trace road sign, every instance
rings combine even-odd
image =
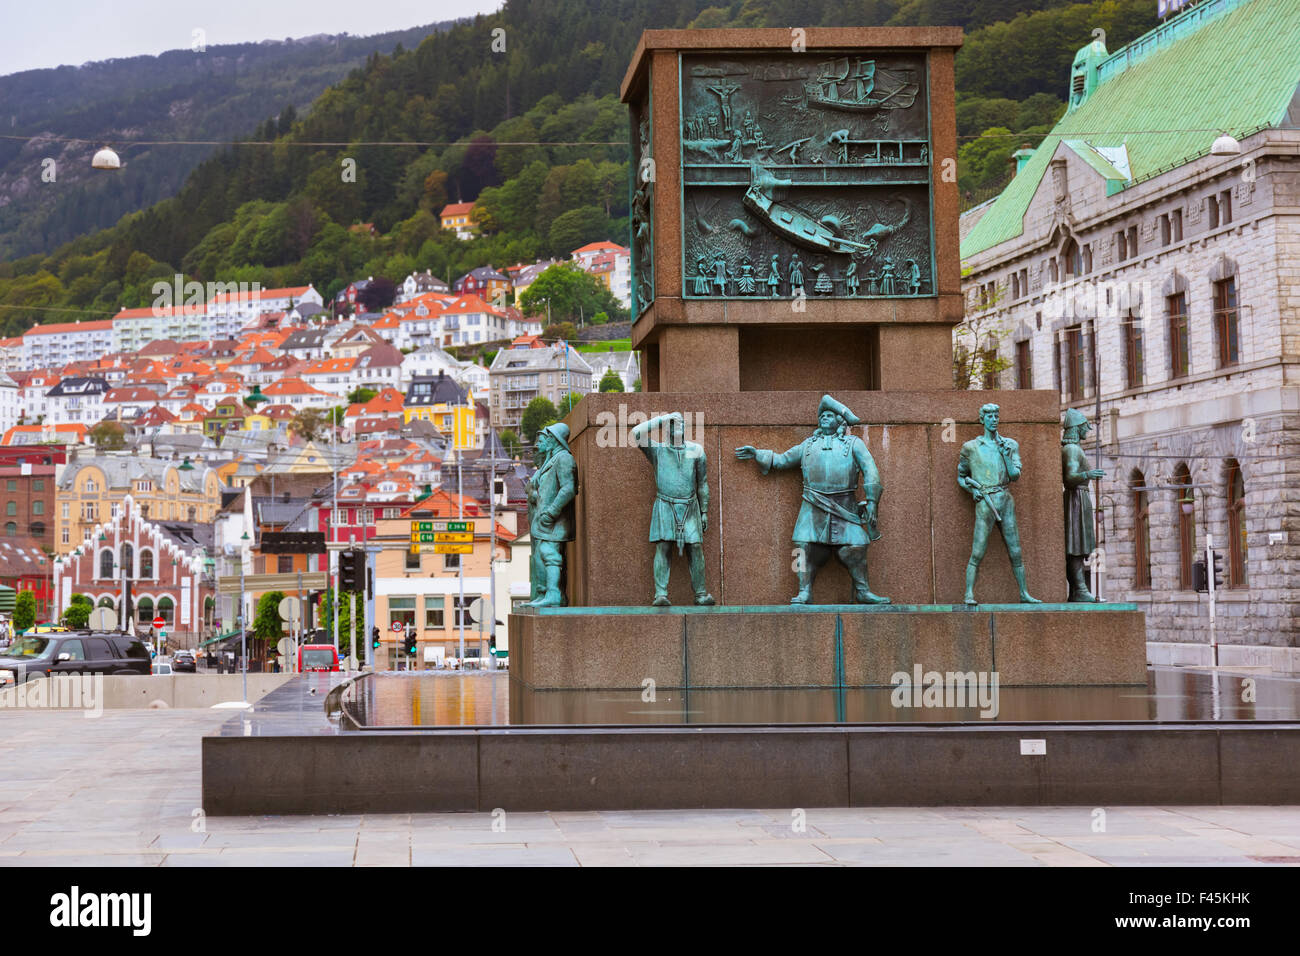
[[[393,632],[398,633],[402,632],[406,626],[400,621],[393,621],[390,626],[390,628]]]
[[[297,625],[300,614],[300,603],[297,597],[291,596],[286,596],[278,603],[278,612],[281,619],[293,625]]]
[[[111,631],[117,627],[117,615],[113,609],[105,607],[99,607],[91,611],[88,622],[91,629]]]
[[[162,616],[158,616],[153,619],[152,624],[154,628],[161,629],[166,626],[166,620]]]
[[[473,533],[451,532],[444,533],[435,533],[434,538],[436,543],[472,543],[474,538]]]
[[[277,650],[282,657],[289,658],[293,655],[295,642],[287,637],[283,637],[276,645]]]
[[[468,608],[469,616],[476,622],[482,622],[486,620],[487,614],[486,602],[481,597],[475,599],[470,603]]]
[[[431,530],[435,532],[473,532],[473,523],[466,521],[435,521]]]
[[[433,546],[434,553],[441,554],[473,554],[473,544],[446,544],[440,543]]]

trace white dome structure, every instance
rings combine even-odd
[[[92,168],[102,170],[118,170],[122,168],[122,164],[117,153],[106,145],[96,152],[92,159]]]

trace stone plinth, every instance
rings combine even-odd
[[[631,609],[622,606],[531,610],[510,616],[511,679],[532,690],[597,689],[640,689],[648,678],[659,688],[821,688],[890,686],[893,673],[915,671],[998,673],[999,686],[1086,686],[1146,683],[1146,657],[1143,615],[1131,604],[1080,605],[864,606],[858,605]]]
[[[647,539],[655,479],[643,453],[626,442],[638,415],[680,411],[706,450],[711,497],[704,545],[709,589],[720,605],[784,605],[796,591],[791,538],[803,488],[799,470],[761,474],[755,462],[735,459],[734,448],[745,444],[785,451],[811,434],[821,392],[762,392],[694,395],[638,394],[588,394],[568,418],[579,475],[575,542],[569,546],[569,604],[574,605],[648,605],[653,597],[652,569],[653,547]],[[979,435],[978,408],[992,397],[1001,404],[1002,433],[1020,442],[1024,476],[1012,486],[1030,591],[1044,602],[1066,599],[1058,414],[1055,393],[1039,391],[975,392],[894,392],[836,392],[867,425],[857,427],[880,470],[885,489],[878,508],[881,539],[870,546],[868,561],[873,590],[900,604],[960,603],[973,534],[974,500],[955,483],[960,444]],[[988,602],[1010,602],[1019,597],[1005,548],[996,532],[981,567],[975,597]],[[820,603],[847,603],[852,599],[848,573],[833,558],[818,574],[813,598]],[[670,596],[675,604],[691,604],[688,568],[674,552]]]

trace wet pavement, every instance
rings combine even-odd
[[[541,865],[545,866],[772,865],[1262,866],[1300,864],[1300,808],[1296,807],[774,808],[763,810],[407,814],[283,817],[204,817],[200,807],[200,738],[233,722],[228,710],[119,710],[88,720],[79,712],[0,710],[0,866]],[[284,720],[297,713],[287,701],[284,710],[266,720]]]

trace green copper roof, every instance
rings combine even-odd
[[[1114,54],[1103,66],[1102,74],[1109,76],[1077,109],[1063,117],[1023,168],[961,242],[961,255],[966,258],[1023,234],[1023,218],[1056,150],[1062,141],[1108,180],[1107,195],[1207,153],[1220,129],[1240,138],[1259,129],[1282,125],[1300,82],[1300,3],[1289,0],[1217,0],[1224,13],[1201,12],[1196,28],[1121,69],[1106,70],[1166,25]],[[1124,175],[1111,160],[1095,150],[1125,146],[1129,167],[1124,181],[1113,178]],[[1190,8],[1181,18],[1202,9]]]

